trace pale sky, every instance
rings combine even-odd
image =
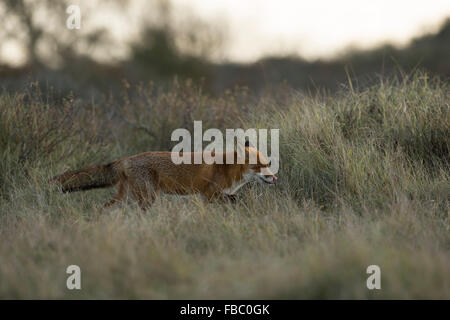
[[[174,16],[182,18],[188,12],[190,16],[198,17],[209,23],[219,25],[227,36],[223,54],[217,59],[239,62],[252,62],[266,55],[297,54],[308,59],[329,58],[342,52],[349,47],[362,48],[371,48],[384,43],[389,43],[401,46],[407,44],[413,37],[429,32],[437,31],[446,17],[450,17],[450,0],[296,0],[172,0]],[[74,0],[72,4],[79,4],[83,15],[83,9],[93,11],[95,19],[90,19],[90,24],[81,22],[84,28],[103,25],[108,27],[117,42],[114,50],[107,53],[116,58],[125,57],[127,53],[125,44],[137,35],[139,21],[150,21],[156,17],[144,9],[144,2],[158,0],[129,0],[130,5],[120,10],[112,6],[95,7],[95,1],[85,0]],[[1,59],[16,62],[21,60],[20,51],[15,43],[3,43],[0,54]],[[106,55],[101,52],[100,57]]]
[[[266,54],[275,53],[297,53],[307,58],[329,57],[351,46],[362,48],[369,48],[385,42],[404,45],[413,37],[429,31],[436,31],[446,17],[450,17],[450,0],[301,0],[206,0],[176,0],[177,3],[192,7],[197,14],[212,21],[218,19],[227,21],[231,37],[227,55],[230,59],[244,61],[254,60]]]

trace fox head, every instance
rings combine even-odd
[[[270,168],[270,164],[264,156],[255,148],[251,146],[247,140],[245,146],[246,162],[248,165],[249,171],[243,176],[247,180],[254,180],[260,183],[273,184],[277,183],[277,177],[271,172]],[[252,161],[252,159],[256,159],[256,163]]]

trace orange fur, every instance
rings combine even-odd
[[[121,159],[106,165],[98,165],[79,170],[68,172],[53,178],[52,181],[61,186],[62,191],[67,192],[112,186],[118,184],[118,191],[112,200],[104,205],[110,206],[122,200],[129,191],[143,209],[150,206],[159,192],[182,195],[193,194],[197,193],[203,195],[205,199],[209,201],[213,199],[233,197],[233,192],[227,191],[236,183],[249,181],[253,177],[259,176],[263,182],[276,183],[276,177],[268,169],[267,160],[255,148],[245,147],[246,155],[255,151],[258,160],[257,164],[249,164],[247,155],[245,164],[237,164],[237,151],[234,152],[234,164],[178,164],[172,163],[171,152],[148,152]],[[225,163],[226,153],[213,153],[212,155],[222,156]],[[261,167],[266,169],[265,175],[261,175]],[[195,153],[190,153],[193,163]]]

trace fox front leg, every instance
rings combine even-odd
[[[227,202],[236,203],[238,199],[238,197],[234,194],[227,194],[223,193],[221,198],[222,200]]]

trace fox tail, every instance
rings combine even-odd
[[[69,171],[54,177],[49,181],[61,187],[62,192],[70,192],[86,190],[98,188],[104,188],[112,186],[117,183],[118,177],[117,170],[114,165],[116,163],[111,163],[104,165],[97,165],[73,171]]]

